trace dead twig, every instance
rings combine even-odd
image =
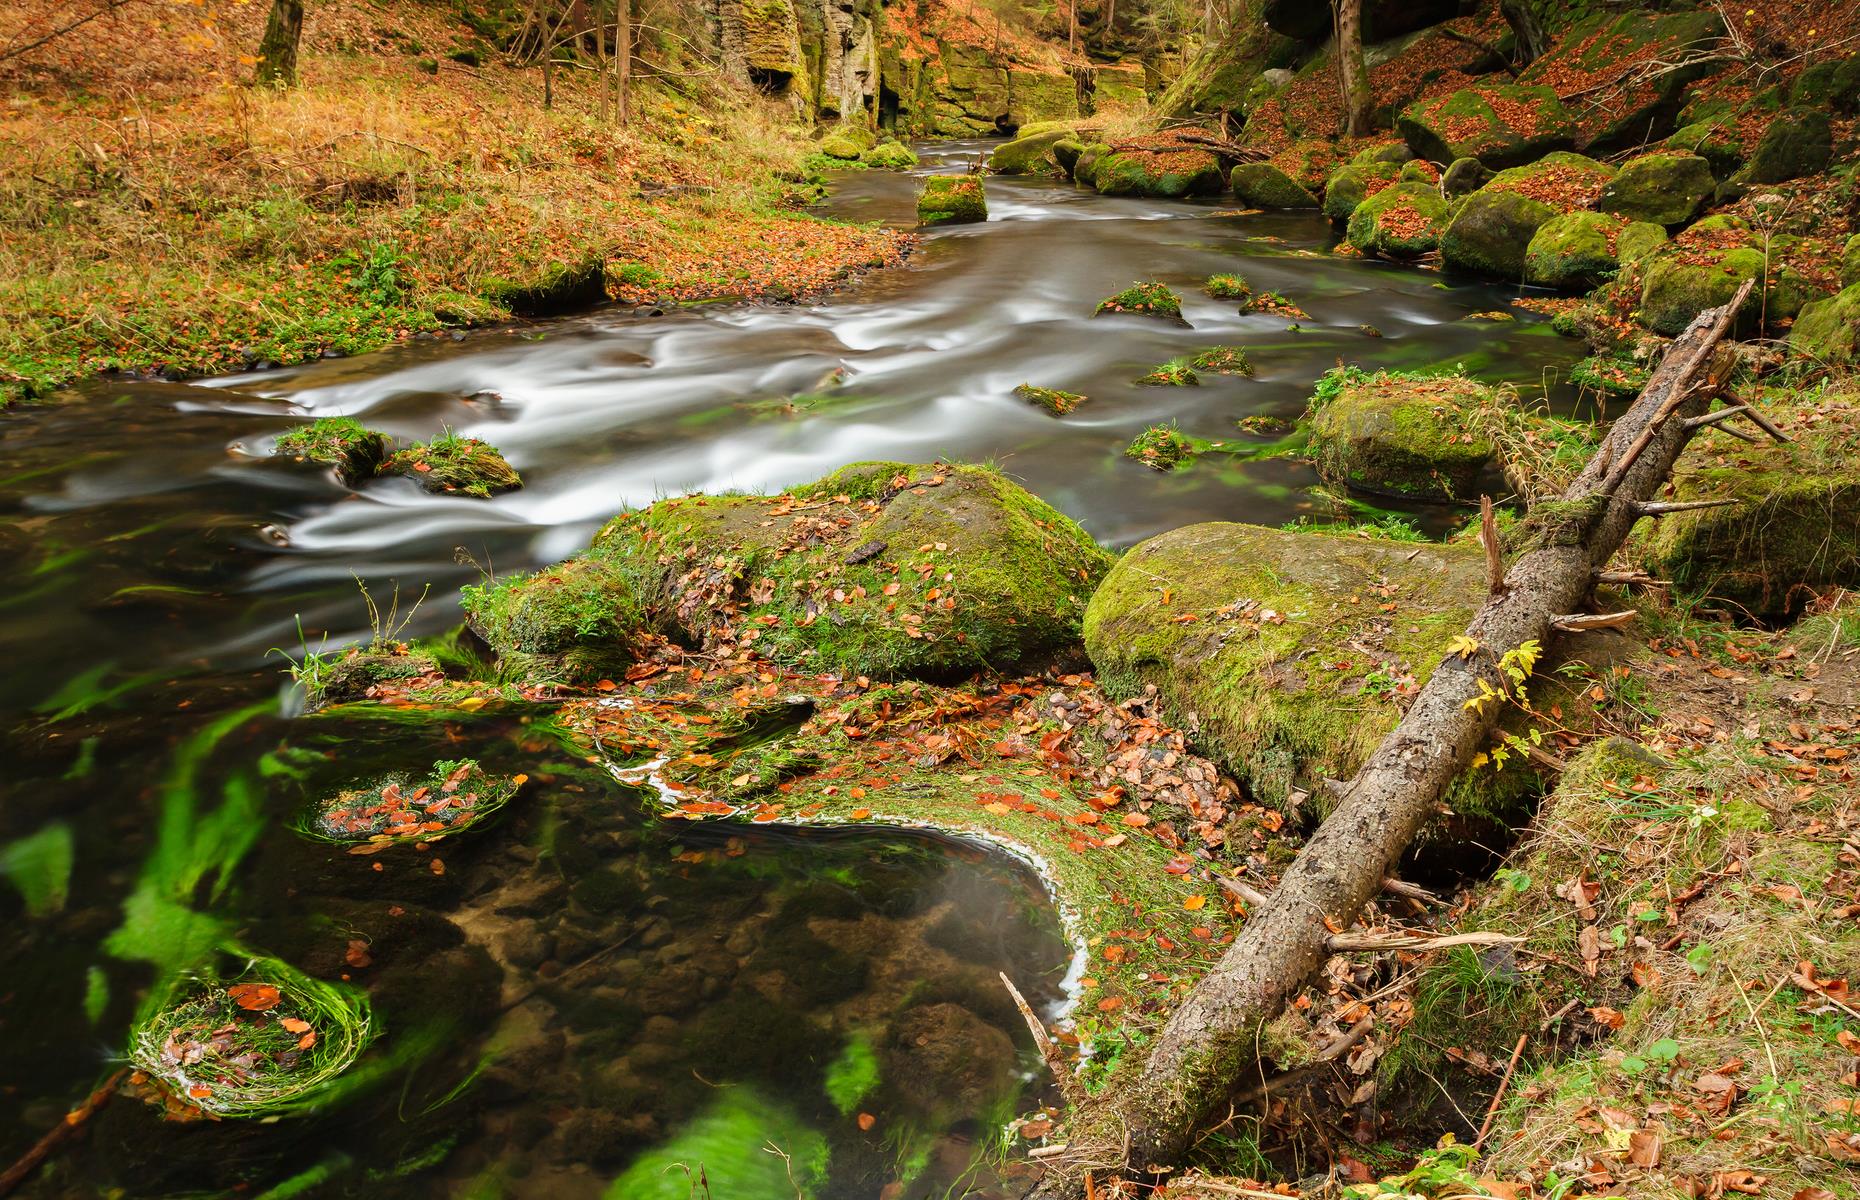
[[[1073,1106],[1081,1104],[1085,1098],[1084,1089],[1051,1039],[1044,1026],[1023,996],[1003,971],[999,976],[1031,1032],[1038,1050],[1054,1076],[1066,1101]]]
[[[1474,1144],[1475,1149],[1481,1147],[1489,1134],[1495,1117],[1528,1039],[1528,1034],[1520,1034],[1499,1086],[1488,1108]]]
[[[108,1103],[118,1085],[130,1071],[125,1067],[116,1071],[77,1108],[66,1115],[58,1125],[44,1135],[0,1176],[0,1198],[9,1195],[64,1142],[74,1136],[94,1114]]]

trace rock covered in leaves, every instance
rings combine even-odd
[[[1347,226],[1349,242],[1364,253],[1397,260],[1413,259],[1434,251],[1448,222],[1450,209],[1433,185],[1407,181],[1384,188],[1370,196],[1354,209]]]
[[[1353,160],[1333,173],[1325,183],[1322,209],[1325,216],[1336,222],[1346,222],[1361,203],[1375,193],[1399,181],[1402,169],[1399,164],[1381,161],[1358,162]]]
[[[1445,96],[1418,101],[1400,113],[1396,128],[1419,156],[1441,164],[1471,157],[1490,167],[1514,166],[1535,160],[1549,152],[1574,146],[1577,127],[1575,118],[1551,87],[1516,84],[1484,84]]]
[[[1648,329],[1666,336],[1676,336],[1700,311],[1729,302],[1744,279],[1757,279],[1758,285],[1739,312],[1737,329],[1745,333],[1755,329],[1759,319],[1772,325],[1796,317],[1809,302],[1830,294],[1832,281],[1797,268],[1795,249],[1798,239],[1784,236],[1761,238],[1740,219],[1727,214],[1708,217],[1640,259],[1637,265],[1639,294],[1638,321]],[[1626,276],[1612,287],[1634,287],[1635,278]]]
[[[304,675],[307,706],[313,710],[326,705],[370,699],[384,685],[406,685],[441,674],[439,663],[428,654],[416,652],[404,645],[372,645],[350,649],[332,662],[323,664],[318,671]]]
[[[370,853],[397,843],[431,843],[476,824],[504,806],[516,793],[526,777],[491,776],[473,759],[435,762],[423,778],[394,775],[336,793],[320,803],[304,823],[303,831],[318,839],[367,847],[352,853]]]
[[[933,175],[926,179],[917,201],[917,211],[920,222],[929,225],[981,222],[987,220],[987,207],[982,180],[974,175]]]
[[[582,629],[604,644],[633,622],[632,634],[657,630],[699,647],[752,646],[774,661],[814,670],[881,676],[938,676],[1022,662],[1075,645],[1085,599],[1110,560],[1076,524],[991,468],[864,462],[781,496],[690,496],[664,500],[609,521],[579,558],[516,584],[504,619],[511,645],[529,628],[567,639],[577,653],[592,653]],[[577,624],[578,613],[597,618],[591,625]],[[531,608],[544,615],[524,625]]]
[[[1772,120],[1736,178],[1737,182],[1745,184],[1779,183],[1823,171],[1828,167],[1833,155],[1832,127],[1826,112],[1815,108],[1795,107],[1783,111]]]
[[[1466,500],[1477,496],[1481,479],[1494,471],[1494,447],[1489,441],[1468,431],[1463,418],[1467,410],[1495,402],[1490,389],[1458,375],[1426,376],[1336,368],[1321,380],[1309,414],[1310,444],[1320,476],[1328,483],[1368,492],[1418,498]]]
[[[1763,406],[1763,413],[1790,436],[1791,442],[1752,444],[1718,438],[1696,438],[1674,469],[1672,495],[1677,500],[1735,499],[1733,506],[1669,514],[1637,526],[1629,548],[1648,569],[1689,594],[1728,602],[1738,611],[1767,620],[1795,616],[1822,591],[1860,586],[1860,395],[1834,395],[1805,400],[1786,399]]]
[[[1154,133],[1120,143],[1096,159],[1092,167],[1093,183],[1100,194],[1172,198],[1220,194],[1224,185],[1219,160],[1209,149],[1182,141],[1175,133]]]
[[[1322,781],[1349,778],[1400,718],[1404,703],[1437,667],[1486,594],[1483,553],[1477,545],[1442,545],[1276,530],[1244,524],[1206,523],[1177,529],[1142,542],[1122,556],[1092,599],[1085,620],[1085,642],[1102,685],[1114,695],[1139,696],[1152,686],[1170,719],[1197,730],[1197,747],[1225,765],[1265,804],[1324,811],[1333,803]],[[1458,813],[1504,819],[1537,790],[1536,780],[1521,770],[1485,768],[1462,775],[1445,798]]]
[[[1640,8],[1624,12],[1602,12],[1585,17],[1556,39],[1549,52],[1531,63],[1521,75],[1522,84],[1551,86],[1558,95],[1571,97],[1572,133],[1576,144],[1597,154],[1631,147],[1669,131],[1693,84],[1728,65],[1716,51],[1725,29],[1719,14],[1706,6],[1699,10],[1652,13]]]

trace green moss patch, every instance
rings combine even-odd
[[[313,709],[329,704],[371,699],[377,690],[393,686],[411,686],[440,674],[440,665],[429,655],[413,651],[402,645],[370,645],[331,655],[309,656],[297,668],[298,679],[305,684],[307,704]]]
[[[1102,300],[1094,310],[1094,315],[1121,313],[1155,316],[1182,322],[1180,302],[1176,294],[1163,283],[1151,281],[1138,282]]]
[[[1253,374],[1253,367],[1244,348],[1237,346],[1215,346],[1198,351],[1188,359],[1188,366],[1195,371],[1234,376],[1249,376]]]
[[[1088,398],[1080,394],[1023,383],[1015,388],[1015,395],[1055,416],[1063,416],[1074,410]]]
[[[1166,472],[1192,461],[1196,453],[1195,442],[1172,425],[1152,425],[1138,436],[1124,451],[1125,456],[1136,460],[1153,469]]]
[[[1610,356],[1585,358],[1570,369],[1570,382],[1585,390],[1610,398],[1623,399],[1637,396],[1651,377],[1651,371],[1645,366],[1630,359]]]
[[[1250,294],[1251,288],[1243,277],[1237,274],[1218,274],[1209,277],[1204,285],[1204,292],[1213,299],[1238,300],[1243,299]]]
[[[1716,183],[1710,164],[1700,156],[1688,154],[1656,153],[1639,156],[1626,162],[1603,189],[1597,203],[1598,209],[1630,219],[1671,227],[1685,223],[1695,216],[1715,191]]]
[[[1617,243],[1627,225],[1621,218],[1597,212],[1577,211],[1554,216],[1539,227],[1528,242],[1525,258],[1525,279],[1533,284],[1571,290],[1589,290],[1613,275],[1619,265]]]
[[[275,1117],[309,1109],[356,1059],[370,1035],[370,1017],[366,999],[353,991],[315,980],[275,959],[253,958],[242,974],[225,979],[212,975],[178,980],[154,1001],[131,1032],[130,1057],[136,1068],[161,1084],[179,1102],[217,1117]]]
[[[571,560],[526,576],[512,576],[463,589],[462,602],[471,628],[502,661],[517,665],[531,678],[585,683],[624,670],[633,660],[635,642],[647,623],[644,609],[627,574],[609,563],[585,558]]]
[[[497,493],[521,488],[522,480],[497,449],[477,438],[449,434],[394,452],[380,467],[381,474],[401,474],[413,479],[429,492],[488,498]]]
[[[1187,362],[1178,360],[1158,365],[1135,381],[1140,385],[1153,386],[1197,386],[1200,381],[1195,371]]]
[[[1525,269],[1527,251],[1539,229],[1557,215],[1555,207],[1520,193],[1497,186],[1495,181],[1466,198],[1439,239],[1442,260],[1451,266],[1485,276],[1509,280],[1522,279]]]
[[[1271,163],[1257,162],[1238,164],[1231,173],[1230,182],[1237,199],[1256,208],[1274,209],[1298,209],[1318,207],[1318,201],[1311,191]]]
[[[861,156],[861,162],[870,167],[878,169],[900,171],[908,170],[919,165],[919,158],[910,148],[897,141],[885,141],[864,152]]]

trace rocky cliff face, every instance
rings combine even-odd
[[[1103,108],[1144,102],[1155,80],[1142,63],[1090,64],[1024,32],[1002,29],[970,0],[705,0],[726,71],[770,94],[789,98],[799,112],[826,120],[859,121],[905,136],[968,136],[999,131],[1038,121],[1075,118]]]

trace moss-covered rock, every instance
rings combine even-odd
[[[1721,439],[1695,439],[1674,470],[1672,493],[1678,500],[1737,499],[1737,506],[1674,513],[1640,524],[1629,549],[1645,566],[1687,593],[1720,598],[1761,619],[1793,616],[1823,588],[1860,588],[1860,396],[1837,396],[1765,405],[1764,414],[1791,437],[1790,443],[1728,443]]]
[[[1772,327],[1797,317],[1808,303],[1831,294],[1825,274],[1818,271],[1806,274],[1789,261],[1797,249],[1792,238],[1774,236],[1767,247],[1732,217],[1712,217],[1698,223],[1640,261],[1639,322],[1662,336],[1675,336],[1701,310],[1727,302],[1744,279],[1755,279],[1758,283],[1738,315],[1739,331],[1755,331],[1759,318]]]
[[[1052,170],[1060,164],[1051,151],[1059,142],[1075,139],[1075,130],[1061,126],[1029,134],[1025,133],[995,148],[989,155],[989,169],[998,175],[1019,175]]]
[[[1843,58],[1822,60],[1806,67],[1791,85],[1788,98],[1791,105],[1851,114],[1860,109],[1860,55],[1851,55]]]
[[[1219,194],[1224,186],[1219,161],[1208,149],[1181,143],[1166,134],[1156,134],[1128,143],[1097,158],[1093,168],[1094,187],[1102,194],[1172,198]]]
[[[380,467],[380,474],[399,474],[414,479],[427,491],[483,498],[522,487],[522,479],[496,448],[476,438],[448,434],[395,452]]]
[[[1590,357],[1579,362],[1570,369],[1569,381],[1583,391],[1593,392],[1609,398],[1628,399],[1638,395],[1652,376],[1647,367],[1626,358],[1611,355]]]
[[[1742,184],[1777,183],[1817,173],[1827,168],[1833,153],[1832,126],[1826,113],[1814,108],[1796,107],[1785,110],[1774,118],[1751,153],[1748,162],[1735,178]]]
[[[1158,471],[1167,472],[1193,461],[1197,452],[1195,442],[1172,425],[1152,425],[1137,436],[1124,451],[1124,455]]]
[[[1789,346],[1792,353],[1832,366],[1844,366],[1860,360],[1860,282],[1845,288],[1834,296],[1811,302],[1803,306],[1789,335]]]
[[[1625,226],[1615,238],[1616,256],[1620,264],[1629,265],[1639,262],[1668,241],[1668,234],[1664,227],[1647,222],[1632,222]]]
[[[1073,177],[1078,160],[1084,151],[1086,145],[1075,137],[1066,137],[1054,143],[1051,150],[1053,159],[1068,177]]]
[[[1093,316],[1110,313],[1154,316],[1178,322],[1182,321],[1179,297],[1163,283],[1152,281],[1144,282],[1140,281],[1102,300],[1095,308]]]
[[[922,224],[931,225],[981,222],[987,220],[987,206],[982,179],[972,175],[934,175],[926,178],[917,201],[918,218]]]
[[[1268,162],[1241,163],[1232,170],[1230,182],[1237,198],[1247,204],[1260,208],[1283,209],[1315,208],[1319,203],[1313,194],[1278,168]]]
[[[1442,175],[1441,186],[1443,193],[1450,198],[1455,198],[1476,192],[1492,179],[1495,173],[1476,157],[1462,157],[1452,161]]]
[[[1844,247],[1841,261],[1840,280],[1844,288],[1860,283],[1860,232],[1848,238]]]
[[[1357,207],[1370,196],[1400,180],[1401,168],[1398,164],[1376,161],[1360,163],[1353,162],[1337,169],[1326,181],[1322,209],[1325,216],[1336,222],[1347,222]]]
[[[1104,155],[1110,153],[1110,147],[1104,143],[1087,143],[1080,152],[1072,167],[1072,174],[1075,182],[1087,186],[1095,187],[1097,178],[1097,166]]]
[[[1515,280],[1523,277],[1527,251],[1538,230],[1558,213],[1555,208],[1517,192],[1499,189],[1493,183],[1466,198],[1440,238],[1441,259],[1450,266],[1494,278]]]
[[[919,158],[909,147],[893,140],[882,142],[861,154],[861,161],[871,168],[903,171],[916,167],[919,163]]]
[[[1117,695],[1137,695],[1153,685],[1171,719],[1193,730],[1203,752],[1224,762],[1261,802],[1296,810],[1302,801],[1323,812],[1332,802],[1322,781],[1349,778],[1402,715],[1402,699],[1432,674],[1485,595],[1483,552],[1476,544],[1441,545],[1282,531],[1242,524],[1210,523],[1183,527],[1141,543],[1122,556],[1088,606],[1084,637],[1101,685]],[[1506,819],[1537,789],[1536,781],[1522,770],[1482,768],[1458,779],[1445,798],[1457,813]]]
[[[1370,196],[1356,207],[1348,222],[1347,230],[1350,243],[1364,253],[1399,260],[1413,259],[1436,250],[1449,218],[1450,208],[1431,184],[1408,182],[1387,187]]]
[[[343,482],[352,485],[374,475],[388,455],[388,439],[381,433],[368,429],[350,417],[324,417],[281,434],[274,445],[277,454],[334,467]]]
[[[1251,287],[1243,276],[1232,273],[1224,273],[1211,276],[1204,282],[1204,292],[1213,299],[1244,300],[1251,294]]]
[[[385,684],[405,684],[441,673],[440,665],[433,657],[398,644],[380,644],[353,648],[319,664],[315,670],[299,670],[298,677],[305,685],[307,707],[313,710],[327,705],[372,699],[375,689]]]
[[[845,122],[835,127],[823,138],[818,147],[819,152],[829,157],[847,161],[858,161],[865,152],[874,148],[877,143],[877,134],[866,125],[854,122]]]
[[[751,646],[775,662],[811,670],[882,676],[943,676],[1022,662],[1075,644],[1085,599],[1110,560],[1076,524],[991,468],[861,462],[785,496],[695,496],[664,500],[608,522],[581,558],[617,571],[629,584],[649,627],[664,629],[693,644]]]
[[[1549,86],[1484,85],[1413,103],[1399,115],[1396,128],[1419,156],[1442,164],[1470,156],[1493,168],[1528,163],[1551,151],[1575,145],[1576,120]]]
[[[1669,131],[1695,82],[1727,66],[1715,52],[1725,27],[1717,12],[1702,6],[1700,11],[1650,12],[1644,7],[1624,12],[1602,12],[1582,19],[1558,37],[1548,53],[1531,63],[1520,79],[1527,84],[1549,84],[1562,91],[1596,85],[1607,86],[1605,102],[1574,104],[1576,143],[1595,152],[1610,152],[1642,144]],[[1664,70],[1643,71],[1657,62]]]
[[[1087,398],[1081,394],[1024,383],[1014,389],[1017,396],[1054,416],[1063,416],[1075,410]]]
[[[1468,410],[1491,402],[1490,390],[1461,376],[1427,377],[1339,368],[1325,377],[1310,407],[1310,445],[1320,477],[1328,483],[1368,492],[1416,498],[1466,500],[1478,497],[1480,481],[1496,469],[1495,449],[1488,440],[1468,432],[1462,415]]]
[[[1578,211],[1559,215],[1544,223],[1533,236],[1526,252],[1525,279],[1533,284],[1571,290],[1590,290],[1614,273],[1618,265],[1616,244],[1626,225],[1620,218],[1597,212]]]
[[[1695,216],[1717,187],[1709,162],[1695,154],[1653,153],[1636,157],[1625,164],[1603,188],[1597,208],[1636,221],[1643,221],[1669,227],[1683,224]]]
[[[1662,143],[1663,148],[1672,152],[1693,154],[1705,159],[1715,175],[1722,177],[1731,175],[1744,161],[1744,148],[1737,138],[1734,122],[1727,117],[1696,121],[1677,130]]]
[[[646,625],[646,614],[630,580],[623,572],[601,561],[579,557],[527,576],[511,576],[464,590],[462,601],[470,627],[504,663],[519,666],[527,678],[585,682],[621,672],[634,660],[634,642]]]
[[[1615,174],[1615,168],[1582,154],[1566,151],[1554,151],[1531,163],[1504,169],[1495,173],[1482,190],[1513,192],[1548,205],[1560,213],[1590,208]]]

